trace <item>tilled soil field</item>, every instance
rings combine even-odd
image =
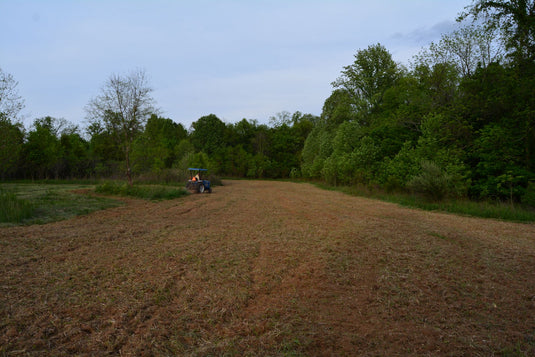
[[[310,185],[283,182],[227,181],[212,193],[159,202],[128,200],[125,205],[70,220],[39,226],[0,228],[0,355],[159,356],[252,355],[355,355],[371,356],[419,355],[446,356],[535,355],[535,225],[509,223],[407,209],[392,204],[321,190]]]

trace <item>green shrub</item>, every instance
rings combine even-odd
[[[380,167],[378,181],[390,190],[395,191],[404,188],[412,176],[413,177],[417,175],[420,168],[419,162],[421,161],[418,154],[414,148],[411,142],[407,141],[403,145],[399,152],[391,159],[387,157],[381,162]]]
[[[126,192],[127,188],[127,184],[125,183],[121,184],[116,182],[110,181],[108,181],[96,186],[95,191],[98,193],[114,195],[122,195]]]
[[[98,193],[113,195],[128,196],[151,200],[155,200],[172,199],[184,196],[188,192],[183,188],[155,185],[136,185],[130,186],[126,183],[110,182],[105,182],[94,189]]]
[[[7,191],[0,190],[0,222],[19,223],[26,219],[32,217],[35,208],[32,203],[26,200],[18,198],[15,193]]]
[[[295,179],[299,178],[301,177],[301,173],[299,169],[294,167],[293,167],[290,172],[290,178]]]
[[[336,186],[337,184],[337,164],[334,157],[332,156],[325,160],[324,165],[321,171],[322,178],[328,183]]]
[[[159,200],[172,199],[184,196],[188,193],[182,188],[176,188],[160,186],[129,186],[127,190],[127,195],[150,200]]]
[[[431,161],[424,160],[421,164],[421,172],[410,180],[407,185],[408,188],[415,192],[422,194],[426,197],[434,201],[440,201],[451,193],[453,184],[451,176],[442,170],[438,165]]]
[[[535,182],[530,182],[524,194],[521,199],[521,202],[526,205],[533,207],[535,207]]]

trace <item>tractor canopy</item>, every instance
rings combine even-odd
[[[199,168],[188,168],[188,169],[190,173],[190,177],[192,178],[197,175],[200,179],[202,175],[201,173],[204,173],[208,171],[207,169]]]

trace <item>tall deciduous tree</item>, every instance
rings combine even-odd
[[[488,26],[502,29],[506,36],[508,48],[516,61],[531,61],[535,60],[535,0],[474,0],[471,6],[467,7],[467,12],[461,15],[460,19],[471,16],[475,19],[482,17],[486,20]]]
[[[146,73],[142,70],[136,70],[127,75],[122,76],[116,74],[112,75],[104,85],[99,96],[92,99],[86,107],[87,116],[90,122],[102,121],[107,128],[114,134],[122,147],[125,156],[126,172],[127,178],[130,185],[132,184],[132,175],[130,158],[132,143],[136,135],[143,129],[143,125],[147,120],[156,110],[154,106],[155,102],[151,95],[152,89],[149,84]]]
[[[357,115],[355,106],[353,103],[351,95],[346,89],[337,89],[332,92],[330,96],[325,100],[321,116],[321,120],[325,123],[328,128],[333,129],[345,121],[350,121],[356,119]]]
[[[430,68],[447,63],[455,67],[460,76],[464,77],[472,75],[478,67],[486,67],[493,62],[500,62],[503,58],[503,42],[497,29],[491,27],[471,25],[467,25],[451,33],[442,35],[441,40],[437,43],[431,43],[428,49],[424,49],[416,58],[417,66],[425,65]]]
[[[360,122],[364,125],[369,125],[369,115],[373,113],[382,102],[383,96],[387,89],[394,85],[400,75],[400,68],[393,59],[391,55],[384,46],[379,44],[370,46],[366,49],[357,52],[354,63],[343,68],[342,75],[336,81],[332,83],[335,88],[344,88],[352,98],[353,103],[356,107]]]
[[[144,132],[134,141],[132,156],[134,166],[136,170],[145,171],[150,171],[157,173],[164,169],[170,168],[176,159],[175,149],[181,141],[187,138],[187,132],[182,125],[174,122],[170,119],[158,117],[155,113],[148,120],[145,126]]]

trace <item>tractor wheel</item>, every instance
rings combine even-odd
[[[201,183],[198,188],[198,192],[201,193],[203,193],[205,189],[204,185]]]

